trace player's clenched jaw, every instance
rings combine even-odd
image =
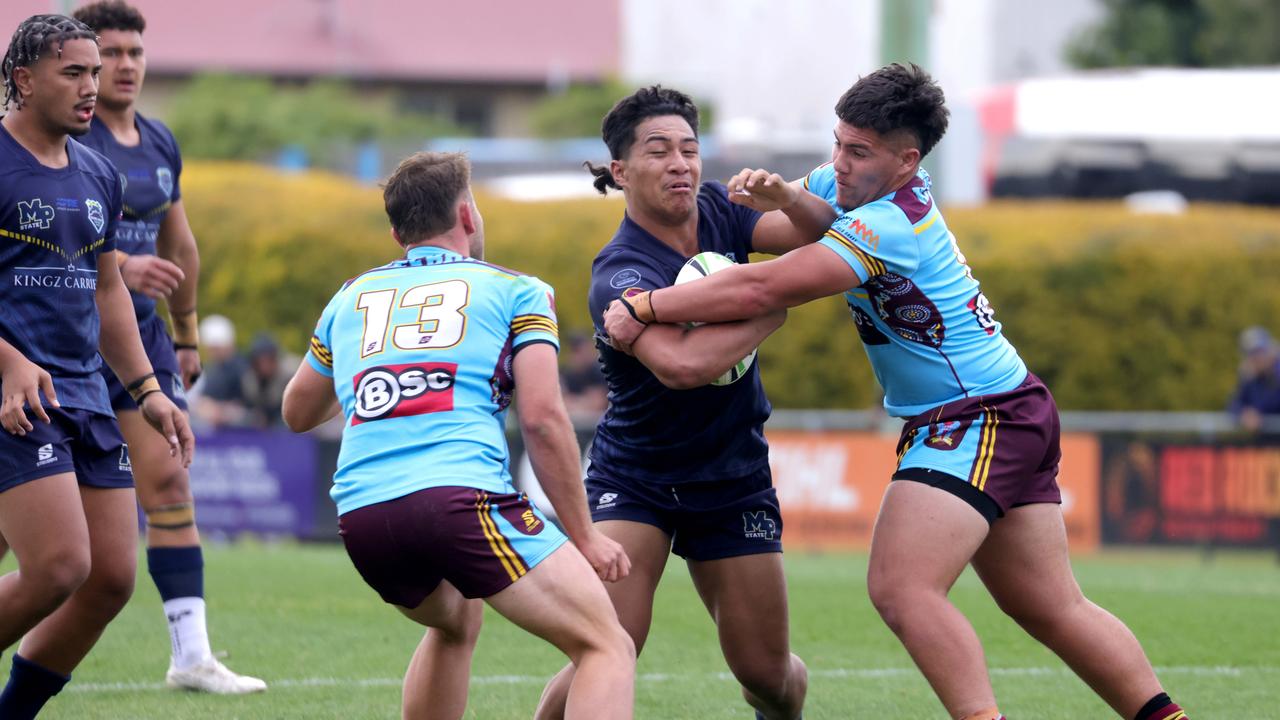
[[[15,68],[15,78],[19,92],[23,96],[22,111],[32,113],[49,134],[83,135],[88,132],[98,94],[98,75],[101,67],[98,47],[94,41],[87,39],[73,39],[65,42],[60,53],[50,49],[31,67]]]
[[[111,30],[105,29],[100,32],[100,51],[102,63],[102,72],[100,77],[99,100],[104,106],[116,110],[123,110],[135,103],[145,78],[146,64],[141,33],[133,30]]]
[[[663,115],[647,118],[636,126],[634,141],[624,158],[614,162],[614,179],[624,190],[629,214],[648,218],[665,225],[681,225],[695,215],[702,167],[697,135],[688,122],[680,115]]]
[[[915,174],[921,155],[915,147],[908,131],[901,131],[884,135],[869,128],[860,128],[838,119],[834,130],[835,138],[832,150],[832,162],[837,184],[837,201],[842,208],[849,210],[862,206],[899,188]]]

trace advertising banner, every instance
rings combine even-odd
[[[196,501],[197,523],[202,533],[233,535],[244,532],[305,537],[312,533],[316,513],[317,451],[315,438],[283,431],[265,431],[253,429],[222,429],[215,432],[202,432],[198,438],[196,457],[190,469],[191,488]]]

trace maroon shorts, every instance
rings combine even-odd
[[[387,603],[415,609],[444,579],[449,581],[467,598],[488,598],[512,584],[568,540],[521,493],[493,494],[470,487],[444,486],[424,489],[389,501],[358,508],[339,516],[339,531],[351,560],[362,577]]]
[[[1061,493],[1056,481],[1060,456],[1060,423],[1057,408],[1049,389],[1030,372],[1021,385],[1012,391],[960,399],[932,409],[911,419],[904,427],[898,445],[899,464],[893,479],[919,481],[945,489],[972,504],[990,523],[1013,507],[1035,503],[1061,503]]]

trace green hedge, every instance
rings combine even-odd
[[[1006,331],[1033,370],[1047,381],[1064,409],[1220,410],[1234,385],[1238,360],[1235,339],[1241,328],[1254,324],[1277,326],[1280,304],[1280,211],[1228,206],[1196,206],[1181,216],[1135,216],[1113,203],[1002,203],[947,212],[948,220]],[[224,313],[236,322],[243,345],[256,330],[271,330],[289,347],[301,352],[322,306],[346,278],[399,255],[387,228],[378,190],[322,173],[287,175],[252,165],[191,163],[184,178],[185,202],[202,254],[201,313]],[[481,196],[490,261],[537,275],[556,287],[562,333],[591,327],[585,303],[591,260],[615,230],[624,206],[618,199],[593,199],[548,203],[520,203]],[[792,311],[787,324],[764,345],[760,357],[770,395],[777,407],[860,408],[878,403],[879,393],[841,298],[829,298]]]

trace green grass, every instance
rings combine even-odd
[[[206,549],[210,626],[215,649],[228,651],[230,667],[264,677],[272,686],[266,695],[237,698],[199,696],[161,688],[169,648],[157,595],[143,569],[135,597],[42,717],[68,719],[398,718],[399,678],[420,635],[419,629],[386,606],[358,578],[340,547],[242,544]],[[1076,572],[1087,595],[1125,620],[1144,643],[1169,692],[1198,718],[1280,718],[1275,690],[1280,684],[1280,568],[1270,554],[1225,552],[1208,564],[1191,552],[1112,552],[1076,559]],[[791,597],[793,645],[812,671],[806,718],[945,718],[943,711],[899,644],[875,616],[864,591],[865,555],[786,555]],[[679,562],[672,562],[658,596],[653,634],[638,667],[637,718],[751,718],[721,659],[711,623]],[[952,596],[983,638],[1001,708],[1016,720],[1112,717],[1108,709],[1054,657],[1001,615],[970,571],[961,578]],[[490,613],[476,654],[467,719],[530,718],[543,682],[563,664],[557,652]]]

